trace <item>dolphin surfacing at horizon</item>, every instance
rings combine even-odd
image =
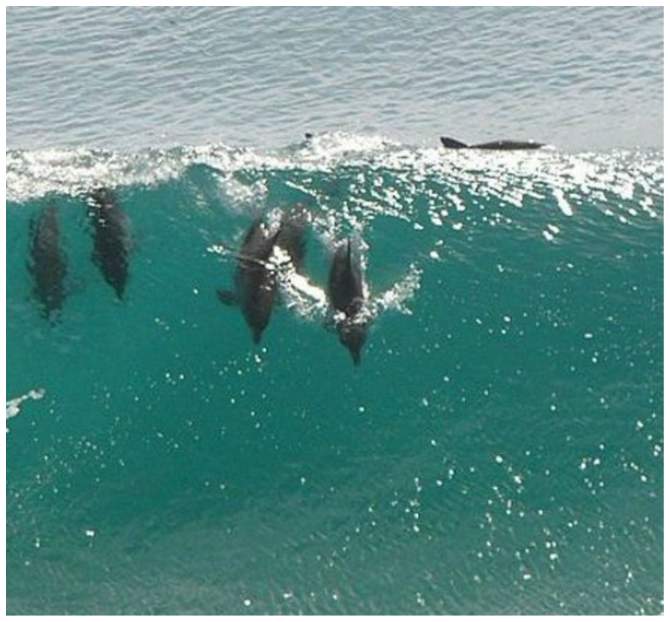
[[[507,140],[500,140],[471,145],[466,144],[460,141],[447,137],[441,137],[440,139],[443,146],[449,149],[471,149],[494,150],[502,150],[506,151],[513,150],[530,150],[537,149],[544,146],[544,144],[531,141]]]

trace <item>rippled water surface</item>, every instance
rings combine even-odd
[[[8,12],[7,300],[7,608],[14,614],[435,613],[660,613],[663,609],[663,155],[661,137],[661,13],[645,9],[13,9]],[[282,267],[271,321],[257,347],[238,309],[222,305],[215,292],[234,283],[237,250],[255,217],[273,227],[299,202],[309,216],[303,274]],[[372,320],[359,367],[338,341],[325,293],[334,248],[347,237],[360,247]],[[121,298],[103,277],[91,196],[102,189],[115,198],[125,245],[106,254],[128,259],[128,280]],[[556,146],[521,152],[445,151],[435,143],[442,132],[465,140],[533,136]],[[45,318],[37,274],[49,282],[63,274],[60,311]],[[39,222],[50,232],[51,262],[37,259]],[[303,130],[327,130],[303,140]]]
[[[236,145],[279,146],[301,137],[305,131],[341,130],[381,134],[413,144],[434,144],[441,133],[474,141],[510,137],[533,138],[569,149],[662,146],[662,8],[327,8],[112,8],[9,8],[7,22],[8,139],[10,147],[77,146],[134,149],[150,145],[223,142]]]

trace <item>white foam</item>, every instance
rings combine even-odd
[[[563,192],[560,188],[554,188],[553,193],[557,201],[559,208],[564,215],[568,216],[572,216],[574,212],[573,211],[571,206],[567,201]]]
[[[323,289],[313,283],[304,275],[296,271],[287,252],[276,246],[271,257],[272,262],[278,274],[279,286],[287,307],[298,313],[301,317],[316,318],[324,318],[328,309],[328,301],[326,293]]]
[[[409,267],[407,274],[390,288],[372,300],[371,303],[374,317],[388,310],[395,310],[401,313],[409,315],[413,313],[406,303],[413,298],[416,291],[420,288],[421,282],[421,277],[423,272],[419,267],[412,263]]]
[[[28,393],[8,401],[6,405],[6,419],[16,416],[20,413],[21,405],[24,401],[31,399],[32,400],[41,400],[45,394],[45,389],[39,388],[30,390]]]
[[[468,150],[450,152],[444,149],[404,146],[382,137],[335,132],[316,136],[300,145],[272,151],[235,148],[222,144],[142,150],[133,154],[84,149],[47,149],[32,151],[12,150],[7,152],[6,187],[9,201],[22,201],[52,192],[77,195],[100,186],[152,185],[181,176],[191,165],[205,165],[218,172],[220,190],[230,208],[236,210],[264,202],[268,191],[265,171],[293,171],[334,173],[341,167],[361,169],[356,181],[349,188],[352,196],[340,213],[349,225],[363,226],[372,215],[381,214],[417,222],[414,195],[425,195],[432,204],[432,215],[448,206],[461,215],[482,201],[498,201],[521,208],[552,193],[562,214],[573,217],[576,208],[567,199],[573,192],[581,202],[621,199],[621,211],[630,214],[631,201],[638,203],[642,214],[651,217],[658,216],[649,204],[649,184],[663,183],[663,163],[657,152],[612,151],[605,153],[564,154],[548,148],[530,152],[488,152]],[[320,202],[323,192],[306,180],[287,179],[286,184]],[[239,171],[261,173],[253,183],[242,183],[235,174]],[[363,185],[372,189],[372,200],[355,190]],[[438,195],[431,190],[436,180],[442,187]],[[393,181],[389,184],[388,173],[393,173]]]

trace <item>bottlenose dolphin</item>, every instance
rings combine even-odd
[[[531,141],[503,140],[494,141],[473,145],[469,145],[448,137],[441,137],[440,139],[444,147],[451,149],[472,149],[495,150],[530,150],[540,148],[544,144]]]
[[[305,235],[309,220],[307,211],[302,204],[296,204],[293,208],[285,212],[282,216],[277,243],[278,246],[287,252],[296,271],[300,272],[302,268],[306,251],[306,244]]]
[[[100,188],[91,193],[87,201],[89,217],[93,228],[93,238],[94,246],[92,254],[92,260],[98,267],[107,283],[113,287],[119,300],[123,299],[125,289],[129,274],[129,263],[130,237],[127,216],[121,209],[113,192],[106,188]]]
[[[28,268],[34,278],[34,286],[33,293],[42,306],[42,315],[53,322],[63,306],[66,293],[64,283],[67,270],[66,258],[60,246],[60,233],[57,210],[55,204],[50,204],[36,217],[32,218],[30,222],[30,260]]]
[[[297,271],[301,268],[305,253],[304,237],[307,220],[303,207],[299,206],[289,212],[285,213],[276,231],[272,234],[266,229],[261,218],[255,220],[247,232],[237,257],[237,267],[234,278],[234,290],[218,289],[217,294],[221,302],[227,305],[238,305],[252,333],[254,344],[260,343],[262,334],[269,322],[277,291],[279,265],[273,262],[273,255],[276,245],[285,250]]]
[[[361,351],[367,335],[368,320],[363,314],[363,309],[365,301],[365,291],[359,253],[352,253],[351,242],[348,238],[345,244],[340,245],[333,256],[328,283],[328,294],[332,307],[345,316],[335,320],[341,343],[350,350],[355,366],[360,363]]]

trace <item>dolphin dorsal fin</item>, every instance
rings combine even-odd
[[[351,265],[351,242],[350,238],[347,238],[347,262],[350,267]]]
[[[458,149],[469,148],[469,145],[455,139],[443,136],[444,137],[440,137],[441,142],[444,147],[451,149]]]

